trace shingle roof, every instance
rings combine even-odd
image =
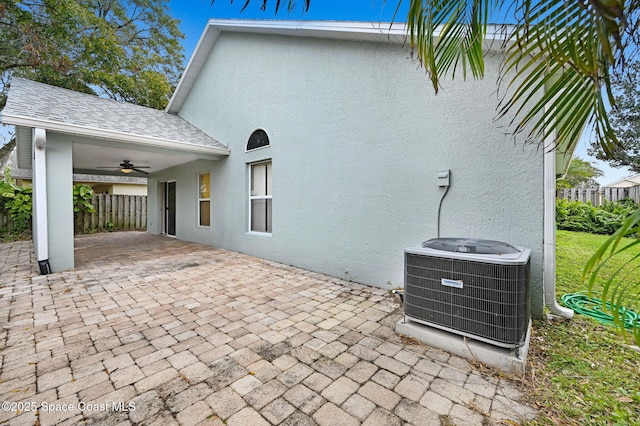
[[[78,92],[28,80],[14,77],[11,84],[6,105],[2,113],[3,122],[14,125],[18,119],[25,119],[43,123],[42,127],[48,128],[46,124],[55,125],[54,131],[68,126],[76,134],[82,134],[82,128],[94,135],[102,131],[111,135],[118,134],[180,144],[187,146],[227,150],[225,146],[212,137],[175,114],[136,105],[118,102],[93,95]]]

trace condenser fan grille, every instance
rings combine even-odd
[[[449,331],[471,337],[504,347],[515,347],[524,342],[529,320],[528,288],[529,280],[529,262],[522,264],[497,264],[465,259],[432,256],[405,252],[405,315],[411,319]]]

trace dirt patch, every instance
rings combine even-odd
[[[291,343],[287,340],[282,342],[275,345],[271,345],[267,344],[257,348],[256,353],[266,360],[266,361],[271,362],[283,355],[289,353],[292,349]]]
[[[205,381],[216,391],[224,387],[249,374],[249,372],[238,364],[232,359],[228,357],[224,357],[208,365],[215,375]]]

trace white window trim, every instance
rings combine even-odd
[[[268,134],[264,129],[265,128],[256,128],[251,132],[250,136],[258,130],[261,130],[267,134],[267,138],[269,139],[269,144],[260,147],[249,149],[248,148],[248,140],[245,146],[245,153],[247,153],[259,151],[271,147],[271,139]],[[257,163],[252,163],[255,164],[259,164]]]
[[[266,149],[271,148],[271,144],[263,146],[256,148],[254,148],[249,150],[245,148],[245,153],[251,153]]]
[[[252,221],[252,200],[264,200],[271,199],[272,201],[273,195],[255,196],[251,195],[252,177],[251,170],[253,166],[256,166],[262,164],[272,163],[272,159],[268,159],[248,164],[249,182],[249,186],[248,190],[249,194],[248,223],[248,230],[247,234],[251,235],[262,236],[272,236],[272,232],[265,232],[255,231],[251,229]]]
[[[209,198],[200,198],[200,177],[203,175],[209,174],[209,186],[211,186],[211,172],[201,172],[203,173],[198,173],[197,178],[197,221],[196,223],[198,228],[210,228],[212,225],[201,225],[201,212],[200,205],[201,201],[209,201],[210,213],[210,217],[211,215],[211,188],[209,188]],[[211,216],[208,220],[211,222]]]

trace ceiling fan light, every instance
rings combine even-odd
[[[122,173],[128,174],[130,173],[134,170],[130,168],[122,168],[120,169]]]

